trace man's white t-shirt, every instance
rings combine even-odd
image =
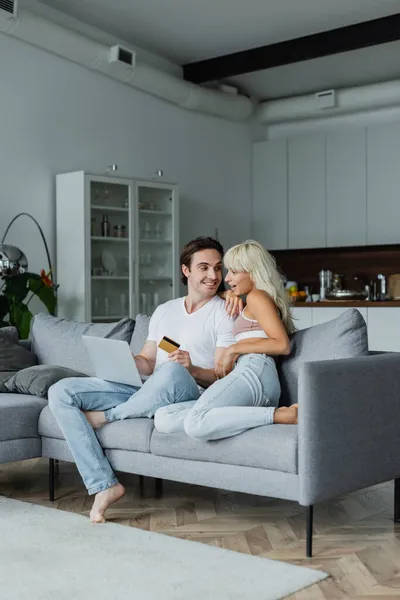
[[[189,352],[193,366],[208,369],[214,368],[214,355],[217,347],[227,347],[235,343],[232,331],[233,319],[228,316],[225,309],[225,301],[216,295],[201,308],[189,314],[186,309],[184,297],[169,301],[159,306],[152,315],[149,325],[147,341],[157,342],[157,354],[155,370],[168,360],[168,353],[158,347],[159,342],[165,335],[180,345],[181,350]]]

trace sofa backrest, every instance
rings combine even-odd
[[[99,323],[91,324],[72,321],[55,317],[48,314],[41,313],[34,316],[30,337],[32,351],[36,354],[39,364],[56,365],[89,375],[93,375],[93,370],[82,339],[82,335],[86,335],[124,340],[130,344],[135,325],[135,320],[125,318],[116,323]]]
[[[138,314],[135,320],[126,318],[116,323],[101,323],[91,324],[69,321],[41,313],[34,317],[31,333],[32,350],[37,356],[39,364],[57,365],[92,375],[92,368],[81,338],[82,334],[126,340],[129,344],[133,353],[138,354],[146,341],[150,318],[146,315]],[[297,402],[297,393],[299,373],[303,362],[348,358],[368,355],[368,346],[367,327],[364,319],[357,309],[351,308],[331,321],[299,331],[291,335],[291,354],[278,360],[278,367],[282,390],[280,405],[290,405]]]
[[[131,340],[130,344],[131,350],[135,355],[139,354],[145,343],[147,338],[150,319],[150,317],[146,315],[141,314],[137,314],[135,318],[135,326]]]
[[[336,359],[342,359],[368,355],[368,340],[366,323],[360,312],[352,307],[333,320],[296,332],[290,336],[291,346],[291,351],[290,355],[283,357],[279,360],[278,367],[282,390],[280,404],[288,406],[297,402],[298,394],[298,381],[301,368],[305,362]]]

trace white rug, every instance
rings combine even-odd
[[[280,599],[327,577],[325,573],[276,561],[255,557],[113,523],[94,525],[84,516],[0,497],[0,595],[2,600],[220,600],[271,600]]]

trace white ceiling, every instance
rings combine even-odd
[[[104,30],[125,40],[180,64],[191,62],[298,37],[393,14],[400,13],[400,0],[111,0],[39,0],[44,4],[61,11],[85,23]],[[400,43],[396,42],[354,52],[276,68],[237,77],[235,81],[259,98],[278,97],[335,87],[361,84],[400,76]],[[29,0],[25,0],[24,5],[29,5]]]

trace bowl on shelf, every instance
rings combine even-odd
[[[297,291],[295,292],[291,292],[289,295],[290,300],[294,303],[305,302],[307,298],[307,293],[304,291]]]
[[[302,297],[304,296],[299,297],[299,296],[297,297],[291,297],[291,301],[294,303],[302,303],[306,302],[307,296]]]

